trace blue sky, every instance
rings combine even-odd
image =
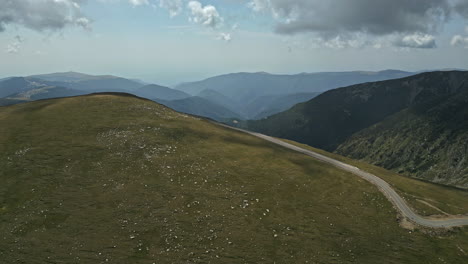
[[[234,0],[214,1],[158,0],[6,0],[0,6],[0,76],[26,75],[70,70],[94,74],[111,74],[169,85],[225,73],[244,71],[248,72],[265,71],[275,73],[297,73],[302,72],[393,69],[412,70],[447,68],[468,68],[468,0],[331,0],[327,2],[316,0]]]

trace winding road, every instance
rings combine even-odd
[[[275,138],[258,133],[252,132],[245,130],[228,126],[220,123],[215,123],[227,128],[235,130],[252,135],[265,140],[292,150],[305,154],[318,160],[332,165],[341,169],[352,173],[360,177],[377,186],[382,193],[386,196],[389,201],[393,203],[399,212],[408,220],[416,224],[427,227],[436,228],[448,228],[468,225],[468,217],[455,217],[435,219],[431,219],[423,217],[417,214],[412,210],[401,196],[386,182],[380,178],[370,173],[363,171],[358,168],[342,162],[320,154],[285,142]]]

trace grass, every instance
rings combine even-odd
[[[350,164],[380,177],[392,185],[418,213],[425,216],[438,215],[443,215],[442,211],[448,214],[455,215],[468,215],[468,191],[451,187],[436,184],[406,177],[380,167],[376,166],[360,161],[355,160],[333,153],[329,152],[292,141],[284,140],[289,143],[305,148],[346,163]],[[426,205],[431,204],[433,207]],[[439,210],[432,208],[437,207]]]
[[[458,229],[439,234],[418,230],[410,232],[398,226],[393,207],[375,187],[353,175],[294,152],[245,134],[220,127],[203,120],[174,112],[160,105],[141,99],[111,95],[96,95],[41,101],[0,108],[0,262],[12,263],[292,263],[464,263],[468,257],[468,229]]]

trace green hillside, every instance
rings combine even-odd
[[[409,230],[399,227],[394,208],[376,188],[353,175],[249,135],[230,130],[201,119],[178,113],[156,103],[130,96],[103,94],[97,95],[39,101],[0,108],[0,259],[2,263],[374,263],[464,263],[468,258],[468,229],[454,229],[449,231]]]
[[[468,188],[468,180],[467,161],[464,157],[468,155],[468,118],[467,114],[468,72],[455,71],[451,72],[432,72],[395,80],[361,84],[329,91],[305,103],[297,105],[289,110],[259,121],[249,121],[241,124],[249,129],[266,134],[307,144],[314,147],[336,152],[355,159],[360,159],[403,174],[439,183]]]
[[[406,201],[412,208],[417,213],[424,216],[431,217],[457,215],[468,215],[468,191],[462,189],[451,187],[411,178],[359,160],[355,160],[338,154],[329,152],[296,142],[282,139],[289,143],[321,154],[357,167],[363,170],[377,175],[391,185]]]
[[[360,159],[408,175],[430,181],[459,187],[468,188],[468,139],[468,91],[452,96],[443,98],[413,107],[398,113],[373,126],[354,135],[338,148],[337,152],[356,159]]]

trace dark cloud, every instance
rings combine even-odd
[[[457,13],[468,20],[468,0],[249,0],[249,6],[256,12],[270,12],[276,20],[275,32],[279,34],[290,35],[305,33],[311,33],[324,43],[338,43],[340,47],[350,41],[371,39],[370,44],[381,42],[389,43],[393,46],[415,48],[437,48],[435,36],[442,31],[443,26]]]
[[[431,33],[436,32],[446,21],[450,16],[453,10],[449,0],[326,0],[252,0],[251,5],[254,10],[269,9],[279,21],[275,29],[278,34],[293,34],[305,32],[313,32],[329,38],[350,33],[363,33],[380,36],[392,34]]]
[[[415,32],[426,33],[435,32],[441,24],[443,24],[450,15],[451,8],[447,0],[354,0],[329,0],[325,1],[321,0],[269,0],[270,6],[275,14],[285,19],[276,26],[276,32],[283,34],[291,34],[305,32],[314,32],[319,33],[324,36],[334,37],[343,33],[356,32],[361,32],[374,35],[386,35],[396,33],[411,33]]]
[[[455,9],[458,13],[466,18],[468,18],[468,0],[458,0],[456,4],[455,5]]]
[[[58,30],[70,25],[79,26],[88,29],[90,25],[89,20],[83,16],[80,10],[80,5],[86,0],[0,0],[0,31],[4,31],[7,25],[20,25],[37,31],[52,30]]]

